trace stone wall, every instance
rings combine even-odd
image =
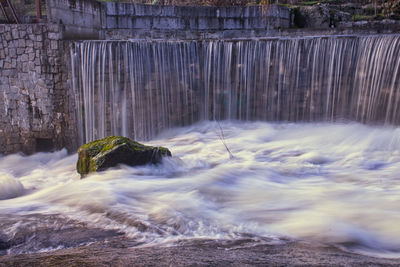
[[[28,154],[35,152],[56,149],[71,145],[67,141],[71,131],[69,127],[73,127],[73,123],[67,124],[69,120],[73,121],[73,117],[67,118],[69,113],[68,100],[74,94],[68,94],[68,72],[66,66],[65,48],[67,44],[61,40],[63,29],[60,25],[38,24],[28,25],[0,25],[0,141],[0,154],[6,154],[21,151]]]

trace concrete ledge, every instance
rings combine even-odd
[[[277,29],[288,28],[290,24],[290,10],[284,6],[272,5],[264,7],[260,6],[242,7],[208,7],[144,5],[126,3],[108,2],[98,2],[94,0],[48,0],[49,18],[50,22],[64,25],[64,39],[98,39],[110,34],[111,30],[145,30],[150,31],[157,30],[180,31],[217,31],[267,29]]]

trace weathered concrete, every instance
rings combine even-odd
[[[48,18],[49,22],[64,25],[63,39],[98,39],[101,28],[101,4],[94,0],[51,0],[47,2],[47,6]]]
[[[106,19],[102,21],[102,28],[106,30],[115,29],[135,29],[178,30],[201,31],[246,30],[288,28],[290,24],[290,10],[284,6],[273,5],[265,7],[257,6],[214,7],[198,7],[146,5],[134,5],[127,3],[105,2],[101,4],[105,11]]]
[[[78,145],[76,125],[75,102],[71,75],[69,40],[81,39],[122,38],[171,38],[176,39],[233,38],[237,36],[254,36],[265,35],[265,32],[290,27],[290,10],[279,6],[261,7],[185,7],[141,5],[98,2],[94,0],[47,0],[48,24],[0,25],[0,110],[2,110],[0,117],[0,154],[7,154],[21,151],[28,154],[44,150],[58,149],[64,147],[74,150]]]
[[[101,3],[93,0],[48,0],[49,22],[65,25],[64,39],[105,39],[128,35],[131,38],[135,38],[137,31],[141,32],[162,31],[178,33],[182,36],[198,36],[205,33],[216,32],[223,33],[227,31],[236,32],[231,34],[240,35],[244,32],[254,36],[251,31],[261,31],[265,34],[272,31],[290,27],[290,9],[279,5],[263,6],[207,7],[166,6],[156,5],[142,5],[127,3],[105,2]]]
[[[248,7],[242,7],[238,6],[232,7],[187,7],[135,5],[120,3],[108,2],[102,4],[104,8],[107,19],[103,21],[103,27],[102,35],[107,39],[125,39],[129,38],[140,39],[197,39],[251,37],[260,37],[275,34],[280,30],[289,28],[291,15],[289,9],[281,6],[274,5],[266,7],[254,6]]]
[[[73,151],[78,147],[75,98],[72,86],[70,48],[69,40],[82,39],[173,39],[186,40],[263,38],[277,36],[295,36],[362,33],[367,34],[400,32],[400,21],[392,20],[351,22],[335,19],[335,24],[325,22],[320,24],[326,28],[302,29],[293,29],[293,16],[288,8],[275,5],[267,7],[186,7],[139,5],[126,3],[100,2],[93,0],[47,0],[48,24],[0,25],[0,154],[7,154],[22,151],[26,153],[66,147]]]

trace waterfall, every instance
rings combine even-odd
[[[75,43],[71,49],[74,89],[77,95],[77,111],[82,131],[82,143],[109,135],[123,135],[139,140],[149,139],[160,131],[171,127],[187,125],[202,120],[256,120],[279,121],[336,121],[347,120],[378,124],[400,124],[400,35],[380,35],[376,36],[335,36],[246,40],[168,41],[85,41]]]

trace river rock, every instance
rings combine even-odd
[[[78,150],[77,172],[81,174],[82,179],[85,175],[91,172],[97,172],[105,170],[108,168],[116,166],[119,164],[125,164],[131,166],[143,165],[151,163],[155,164],[161,162],[163,156],[171,156],[171,152],[167,148],[147,146],[125,137],[117,136],[111,136],[82,145]]]

